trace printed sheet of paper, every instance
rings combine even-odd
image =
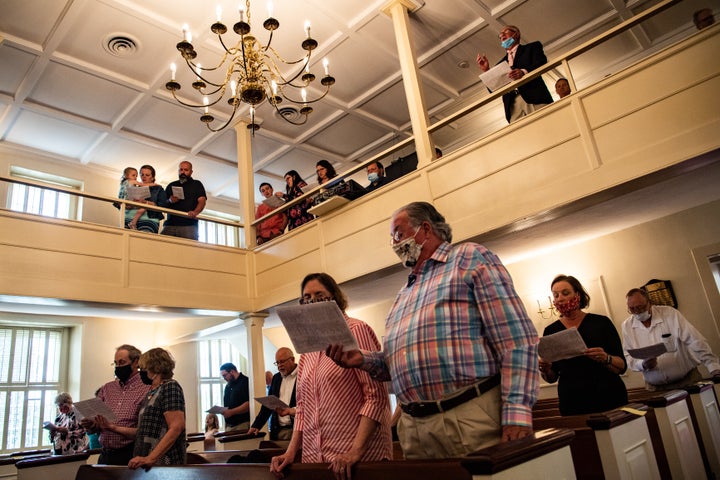
[[[508,76],[511,70],[507,60],[491,68],[486,72],[483,73],[479,76],[482,81],[491,92],[499,89],[513,81]]]
[[[172,195],[176,197],[181,200],[184,200],[184,191],[182,186],[172,186]]]
[[[150,186],[128,186],[127,191],[128,199],[136,201],[145,199],[151,197],[150,190]]]
[[[78,415],[78,420],[85,418],[93,418],[100,414],[110,422],[114,422],[118,420],[114,413],[103,401],[98,398],[91,398],[91,399],[79,401],[73,403],[75,409]]]
[[[223,411],[226,410],[226,407],[215,405],[206,411],[208,413],[218,414],[222,414]]]
[[[255,400],[265,407],[273,411],[278,408],[291,408],[281,400],[275,395],[270,395],[263,397],[255,397]]]
[[[268,206],[272,208],[277,208],[283,205],[285,202],[284,200],[275,195],[272,195],[272,196],[263,200],[263,203]]]
[[[45,421],[44,423],[43,421],[43,427],[44,429],[53,430],[57,428],[57,426],[53,424],[53,423],[49,421]]]
[[[645,360],[657,357],[667,352],[667,349],[665,343],[662,342],[648,346],[635,349],[627,349],[628,354],[634,358],[639,359]]]
[[[541,337],[539,344],[539,355],[544,361],[549,362],[575,357],[583,354],[587,347],[576,328],[570,328],[551,335]]]
[[[324,351],[329,344],[342,344],[344,351],[358,349],[357,341],[352,334],[341,311],[335,302],[319,302],[305,305],[278,307],[277,312],[290,338],[297,353],[306,353],[318,351]]]

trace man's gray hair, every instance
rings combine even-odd
[[[427,202],[413,202],[399,209],[398,212],[406,212],[408,216],[410,223],[413,227],[417,227],[427,221],[431,226],[434,233],[443,240],[449,243],[452,241],[452,231],[450,225],[445,221],[445,217],[437,211],[433,205]]]
[[[137,361],[140,357],[142,352],[137,348],[134,345],[124,344],[116,348],[116,351],[121,350],[126,350],[130,359],[131,363]]]

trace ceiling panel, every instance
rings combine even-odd
[[[62,14],[66,3],[72,3],[72,1],[64,2],[60,0],[2,0],[2,15],[0,15],[0,31],[19,38],[25,41],[39,46],[44,44],[53,27]]]
[[[45,73],[38,81],[28,97],[30,101],[54,108],[60,111],[67,112],[109,125],[140,93],[136,91],[119,84],[113,83],[83,71],[54,62],[50,62],[46,68]]]
[[[0,92],[7,94],[14,94],[25,77],[37,57],[31,54],[14,47],[7,43],[0,43],[0,65],[12,65],[14,68],[0,68]]]
[[[66,121],[29,111],[23,109],[18,116],[7,135],[6,140],[10,142],[74,159],[79,159],[84,155],[89,145],[93,145],[100,135],[100,132],[72,124]]]

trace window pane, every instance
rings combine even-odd
[[[5,419],[6,417],[7,392],[3,391],[0,391],[0,419]],[[7,422],[2,421],[4,422],[0,422],[0,439],[5,439],[5,433]],[[0,445],[0,449],[4,449],[5,447],[4,445]]]
[[[4,384],[8,382],[10,367],[11,350],[12,340],[12,330],[3,328],[4,329],[0,329],[0,383]]]
[[[66,193],[58,193],[57,200],[57,211],[55,217],[65,219],[70,219],[71,196]]]
[[[24,445],[29,446],[39,445],[38,439],[42,423],[41,424],[42,398],[42,391],[38,390],[30,390],[27,396],[28,400],[25,421],[25,440]]]
[[[22,438],[22,428],[24,424],[23,420],[24,416],[23,407],[25,403],[25,391],[14,391],[10,393],[10,405],[7,425],[8,429],[7,436],[7,449],[17,449],[22,448],[21,440]]]
[[[46,332],[36,330],[32,332],[29,380],[30,383],[40,383],[44,381],[43,375],[45,364],[46,342],[47,335]]]
[[[27,192],[27,186],[18,184],[13,184],[11,188],[12,192],[11,197],[11,210],[21,212],[25,211],[25,204]]]
[[[44,190],[42,198],[41,211],[42,215],[51,217],[55,217],[56,212],[56,208],[57,192],[49,190]]]
[[[29,189],[27,198],[26,211],[27,213],[40,214],[40,209],[42,193],[41,189],[34,187],[28,187]]]
[[[45,381],[49,383],[55,383],[59,382],[62,339],[62,333],[57,331],[50,331],[48,334],[48,340],[46,372],[46,376]]]
[[[27,377],[27,358],[29,346],[30,331],[23,329],[21,330],[16,330],[13,365],[12,370],[12,383],[20,383],[25,384]]]

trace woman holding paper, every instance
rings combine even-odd
[[[357,369],[345,369],[338,366],[322,351],[302,354],[299,362],[296,392],[297,404],[293,436],[285,454],[272,458],[271,471],[282,477],[282,470],[293,462],[297,453],[302,448],[302,463],[328,463],[338,479],[349,478],[352,466],[359,461],[378,461],[392,458],[389,397],[385,385],[370,378],[367,372]],[[378,351],[381,347],[371,327],[364,322],[348,317],[345,313],[348,303],[344,294],[333,278],[325,273],[314,273],[306,276],[302,283],[300,304],[305,304],[322,301],[335,301],[342,312],[350,330],[361,349]]]
[[[539,366],[542,378],[549,383],[559,382],[558,387],[559,407],[561,415],[575,415],[607,411],[627,404],[628,400],[626,387],[619,375],[626,370],[621,341],[617,330],[611,320],[607,317],[582,311],[589,306],[590,297],[578,280],[573,276],[559,275],[552,282],[551,287],[554,305],[561,318],[544,329],[543,337],[571,328],[576,328],[588,348],[579,356],[550,363],[540,359]]]
[[[54,423],[48,423],[44,426],[50,431],[50,439],[53,445],[55,455],[66,455],[79,453],[88,448],[88,438],[84,429],[77,420],[72,398],[68,393],[63,392],[58,395],[55,400],[59,413],[55,419]]]

